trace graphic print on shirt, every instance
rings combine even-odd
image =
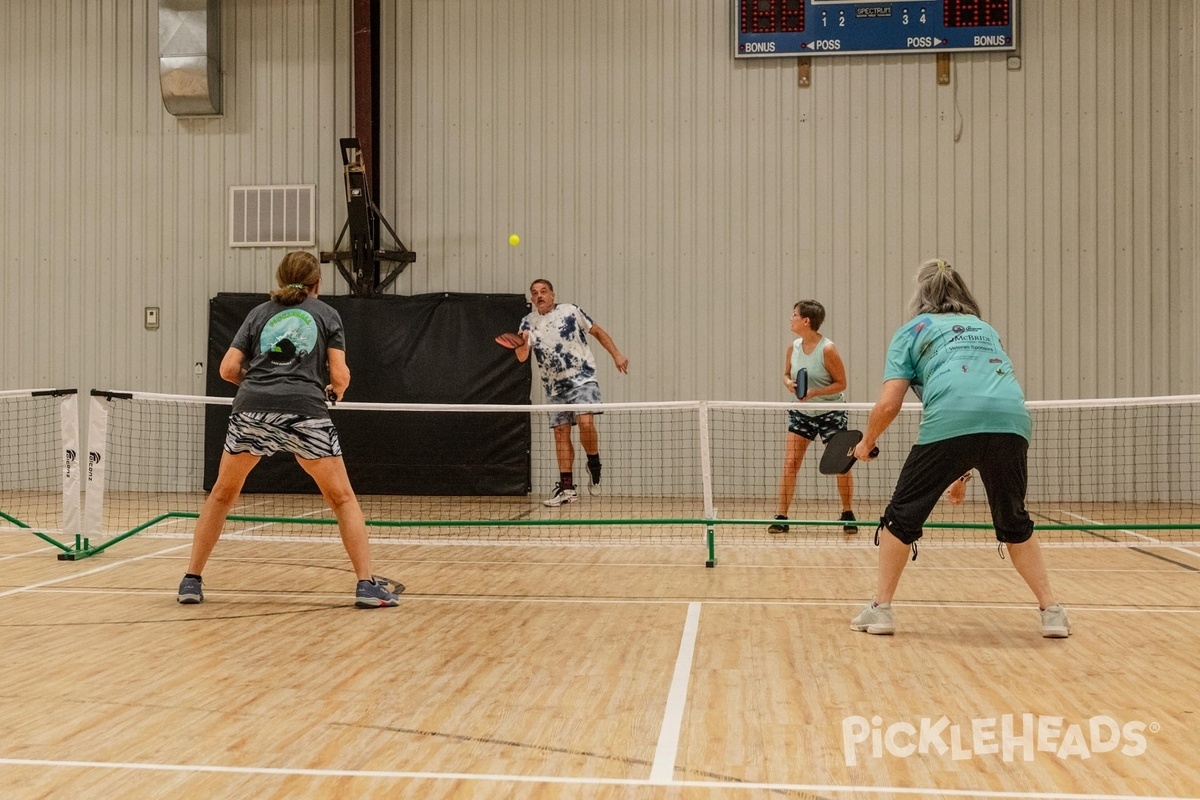
[[[295,363],[313,351],[318,339],[318,329],[315,319],[305,310],[293,308],[278,313],[271,317],[265,325],[259,339],[259,351],[264,353],[272,363],[284,365]]]
[[[585,312],[571,304],[559,304],[546,315],[529,314],[522,321],[520,329],[530,331],[531,349],[538,365],[544,389],[548,397],[561,397],[576,387],[596,380],[596,363],[585,331],[593,324]]]

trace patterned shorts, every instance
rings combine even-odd
[[[809,416],[796,411],[788,411],[789,419],[788,431],[811,441],[815,440],[819,434],[823,443],[827,443],[833,434],[848,427],[848,414],[844,411],[833,411],[816,416]]]
[[[342,455],[337,431],[331,419],[309,417],[293,414],[269,412],[242,412],[231,414],[224,449],[231,454],[248,453],[263,457],[282,451],[288,452],[305,459],[317,459]]]
[[[546,399],[549,404],[590,404],[602,402],[599,384],[595,382],[588,382],[572,389],[564,394],[550,396]],[[564,425],[576,425],[575,417],[577,412],[561,411],[550,415],[550,427],[554,428]],[[587,412],[601,415],[604,412]]]

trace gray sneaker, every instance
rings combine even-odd
[[[394,607],[398,605],[398,597],[376,579],[370,580],[360,580],[357,584],[355,605],[360,608]]]
[[[543,501],[543,505],[549,507],[557,507],[566,504],[576,502],[579,498],[577,490],[573,488],[562,488],[561,484],[556,483],[554,489],[550,498]]]
[[[890,603],[876,605],[870,602],[851,622],[851,630],[879,635],[892,635],[895,631],[895,627]]]
[[[1056,604],[1040,611],[1042,635],[1045,638],[1067,638],[1070,634],[1070,625],[1065,609],[1060,605]]]
[[[177,597],[177,601],[182,604],[197,604],[203,602],[204,599],[202,585],[202,579],[185,576],[180,583]]]

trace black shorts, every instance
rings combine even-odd
[[[911,544],[922,536],[924,523],[947,488],[971,469],[977,469],[986,492],[997,540],[1007,543],[1022,543],[1032,536],[1033,524],[1025,507],[1028,441],[1021,436],[1009,433],[982,433],[961,436],[924,445],[913,445],[900,474],[892,497],[880,522],[905,544]]]

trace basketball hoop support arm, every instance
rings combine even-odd
[[[347,207],[347,219],[334,245],[333,251],[321,251],[320,258],[321,263],[333,263],[348,283],[352,294],[356,296],[379,295],[398,278],[407,265],[416,261],[416,253],[408,249],[370,197],[369,185],[358,140],[353,138],[343,138],[340,142],[344,167]],[[394,241],[396,249],[381,249],[379,230],[381,223]],[[341,249],[347,233],[349,232],[349,250]],[[384,275],[380,265],[384,263],[391,265]]]

